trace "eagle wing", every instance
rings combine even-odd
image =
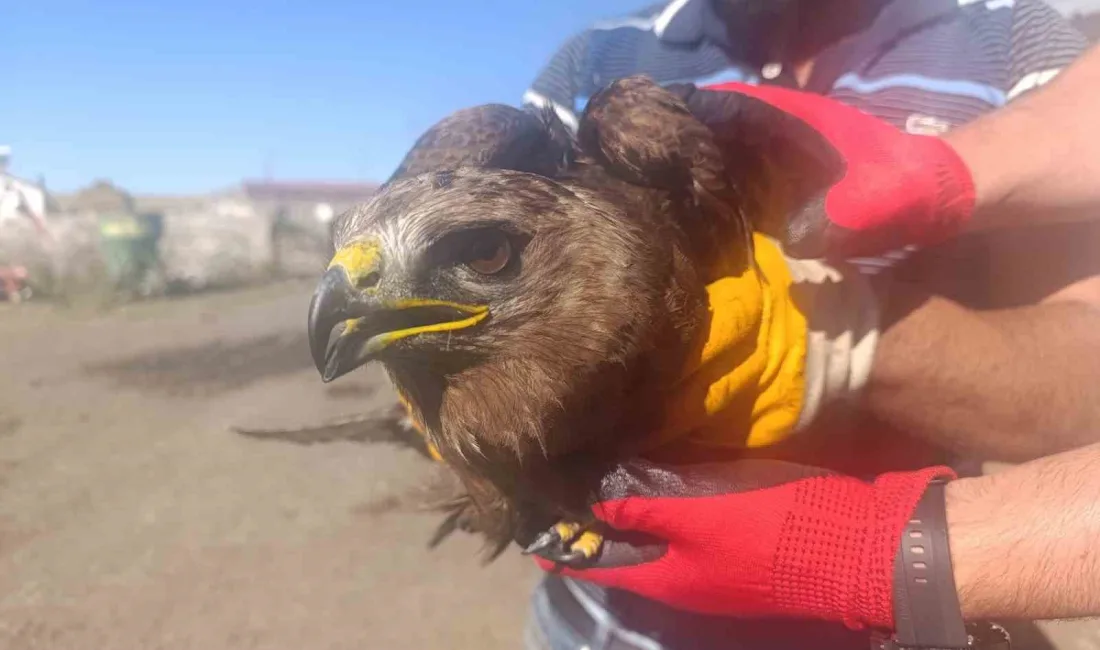
[[[679,223],[696,251],[713,261],[729,258],[730,247],[744,245],[748,257],[751,253],[751,224],[747,216],[744,195],[727,168],[724,158],[711,130],[696,118],[680,98],[644,76],[632,76],[614,82],[595,95],[587,105],[578,128],[579,148],[613,174],[628,182],[645,187],[658,188],[690,199],[699,209],[681,217]]]

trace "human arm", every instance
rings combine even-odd
[[[883,290],[883,325],[864,405],[879,420],[953,450],[1016,461],[1092,443],[1100,426],[1100,412],[1087,389],[1100,381],[1100,280],[1094,280],[1100,238],[1051,237],[1030,232],[999,232],[991,248],[992,268],[982,268],[985,259],[946,260],[951,270],[923,268],[949,281],[934,288],[925,276],[895,283]],[[724,91],[684,92],[689,108],[725,138],[729,151],[774,161],[762,174],[750,164],[747,186],[774,184],[776,195],[803,197],[802,203],[779,213],[796,215],[788,227],[818,224],[796,232],[777,230],[778,238],[795,239],[814,250],[883,250],[889,246],[955,234],[968,217],[966,205],[945,211],[938,196],[946,186],[965,187],[965,166],[941,139],[906,134],[831,100],[778,89],[750,89],[732,85]],[[991,311],[976,311],[977,304],[951,301],[938,290],[987,271],[997,298]],[[1067,86],[1056,81],[1019,101],[1037,101]],[[854,179],[830,185],[829,168],[840,163]],[[923,159],[938,173],[923,174]],[[853,228],[833,227],[834,220],[848,222]],[[952,214],[946,223],[930,215]],[[1005,241],[1018,240],[1013,250],[1006,250]]]
[[[1100,503],[1100,445],[1094,445],[1023,464],[991,475],[957,480],[947,485],[947,518],[956,587],[966,619],[1043,619],[1088,617],[1100,614]]]
[[[967,231],[981,232],[1022,225],[1098,219],[1100,196],[1100,140],[1091,125],[1097,103],[1091,91],[1100,80],[1100,47],[1091,49],[1043,88],[1036,85],[1058,73],[1058,67],[1024,73],[1008,92],[1014,102],[942,137],[908,134],[829,98],[782,89],[730,83],[703,90],[681,90],[690,109],[729,143],[729,149],[740,155],[777,159],[808,177],[808,186],[795,188],[798,199],[785,215],[787,232],[782,233],[788,252],[800,257],[871,254],[907,244],[931,244]],[[1061,64],[1073,49],[1067,46],[1045,65]],[[1043,51],[1044,46],[1025,43],[1018,49]],[[1032,38],[1053,38],[1045,32]]]
[[[620,533],[608,533],[602,554],[591,569],[564,571],[567,575],[642,594],[679,609],[738,617],[794,617],[839,621],[853,628],[893,628],[894,560],[904,528],[930,479],[950,474],[942,468],[883,475],[868,483],[807,467],[771,461],[738,461],[722,465],[674,467],[637,463],[615,469],[605,480],[593,513]],[[1100,520],[1100,445],[1025,464],[1001,474],[949,481],[946,490],[947,529],[961,611],[967,620],[1074,617],[1100,615],[1100,552],[1095,550]]]
[[[1086,51],[1086,39],[1057,11],[1038,0],[1021,0],[1015,3],[1009,51],[1009,75],[1004,88],[1007,106],[943,136],[971,169],[977,190],[977,208],[966,229],[980,231],[1025,224],[1046,224],[1061,220],[1095,219],[1100,196],[1096,179],[1100,177],[1100,139],[1091,125],[1098,106],[1094,90],[1100,78],[1100,47]]]
[[[976,233],[967,239],[922,252],[895,272],[899,279],[887,288],[885,327],[865,404],[880,420],[949,448],[985,457],[1024,460],[1096,442],[1100,415],[1090,390],[1100,378],[1100,226],[1096,220],[1100,213],[1100,138],[1091,132],[1090,85],[1100,79],[1100,50],[1084,53],[1085,40],[1062,16],[1041,1],[1020,0],[1014,4],[1005,95],[1009,105],[943,136],[974,174],[977,209],[963,229]],[[965,295],[959,285],[980,285],[980,295]]]
[[[1095,388],[1100,380],[1100,304],[1097,278],[1086,278],[1031,304],[986,311],[970,309],[920,283],[898,280],[888,285],[883,327],[861,406],[874,417],[896,429],[954,451],[976,457],[1015,461],[1030,459],[1096,442],[1100,426],[1100,411],[1095,400]],[[1032,261],[1059,255],[1039,241],[1032,252]],[[958,277],[976,265],[933,259],[933,263],[952,265]],[[1039,263],[1034,273],[1044,273],[1049,267]]]

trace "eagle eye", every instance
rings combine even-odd
[[[485,275],[494,275],[503,270],[508,264],[512,256],[512,246],[507,235],[499,231],[485,231],[478,236],[468,247],[464,255],[463,263],[478,274]]]

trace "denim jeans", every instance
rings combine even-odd
[[[537,586],[532,596],[524,637],[524,650],[867,650],[870,637],[835,624],[782,621],[748,621],[679,612],[633,595],[555,576],[547,576]]]

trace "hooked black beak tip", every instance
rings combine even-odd
[[[348,319],[347,311],[352,288],[343,269],[339,267],[334,267],[325,272],[311,299],[308,317],[308,337],[311,355],[317,369],[325,382],[332,381],[343,373],[339,371],[335,349],[330,345],[334,327]]]
[[[323,366],[325,367],[319,369],[321,374],[322,382],[327,384],[344,375],[347,371],[340,368],[340,365],[336,355],[332,355],[332,358]]]

